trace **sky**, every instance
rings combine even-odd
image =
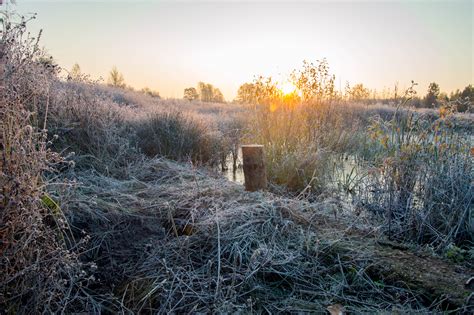
[[[285,2],[265,1],[86,1],[48,1],[18,0],[11,8],[22,14],[37,12],[37,18],[28,25],[33,34],[43,29],[42,44],[63,69],[71,69],[75,62],[93,78],[106,78],[111,68],[115,65],[123,74],[127,83],[137,89],[147,86],[165,97],[182,98],[184,88],[196,85],[198,81],[208,82],[221,89],[227,100],[233,100],[240,84],[252,81],[255,75],[272,76],[282,81],[293,69],[301,67],[303,60],[313,61],[326,58],[336,79],[336,88],[343,88],[347,80],[352,85],[359,83],[373,89],[392,88],[397,81],[400,89],[408,87],[412,79],[418,83],[418,94],[425,94],[429,83],[437,81],[442,91],[449,92],[473,83],[473,1],[467,1],[290,1]]]

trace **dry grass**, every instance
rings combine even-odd
[[[446,107],[441,110],[441,117],[433,120],[417,113],[409,113],[405,116],[394,115],[390,121],[375,121],[371,128],[372,152],[372,170],[364,180],[360,188],[358,197],[363,205],[385,218],[387,225],[387,233],[395,238],[413,241],[422,244],[428,244],[440,250],[444,250],[452,244],[470,249],[474,240],[474,227],[472,219],[473,185],[473,169],[471,152],[472,140],[456,131],[456,118]]]
[[[249,122],[243,118],[251,109],[239,105],[199,103],[157,99],[135,92],[106,87],[89,82],[62,82],[54,70],[38,61],[42,54],[33,40],[23,41],[24,28],[22,24],[14,33],[2,33],[2,42],[8,43],[7,92],[1,102],[2,134],[2,204],[0,228],[2,239],[2,266],[0,306],[8,311],[18,313],[98,312],[203,313],[323,313],[328,305],[342,304],[351,312],[433,312],[451,309],[467,311],[459,297],[463,295],[461,270],[443,265],[442,273],[452,275],[456,285],[443,287],[434,293],[424,282],[413,288],[408,276],[400,280],[383,276],[394,271],[378,265],[374,238],[381,230],[363,215],[340,211],[345,205],[336,199],[322,199],[320,192],[330,193],[335,179],[332,163],[346,154],[358,154],[368,162],[387,157],[381,147],[366,140],[368,132],[362,118],[367,108],[323,105],[271,110],[262,107]],[[235,153],[241,139],[245,141],[257,141],[267,146],[267,160],[273,182],[305,193],[296,198],[265,193],[246,193],[241,186],[228,182],[214,172],[196,165],[222,163],[229,152]],[[460,174],[458,166],[466,164],[455,151],[448,151],[441,168],[431,160],[425,182],[444,183],[442,174]],[[440,208],[444,218],[460,218],[444,200],[454,190],[435,184],[448,189],[440,193],[436,190],[423,189]],[[400,168],[411,169],[404,164],[397,164],[378,179],[384,184],[397,180]],[[456,195],[471,182],[455,175],[449,185],[456,186]],[[445,302],[442,295],[454,287],[457,301]],[[464,239],[469,227],[462,222],[457,236]],[[390,250],[383,263],[397,261]],[[443,239],[457,241],[454,235],[443,231]],[[466,199],[458,198],[454,205],[466,205]],[[472,196],[472,190],[462,190],[464,197]],[[388,193],[403,194],[403,189],[393,189]],[[406,253],[404,258],[416,260],[414,255]],[[64,161],[49,148],[68,158]],[[171,106],[183,114],[169,111]]]
[[[2,88],[0,92],[0,141],[1,145],[0,158],[0,176],[1,192],[0,229],[1,241],[0,246],[2,271],[0,275],[0,308],[7,313],[45,313],[92,309],[87,306],[91,301],[83,290],[89,280],[73,248],[81,245],[71,238],[67,221],[58,205],[46,193],[47,181],[41,176],[47,172],[54,171],[54,166],[62,161],[59,155],[49,149],[44,125],[38,122],[38,117],[28,109],[36,104],[35,97],[48,98],[49,94],[41,94],[49,90],[48,71],[37,64],[33,58],[37,56],[36,47],[22,43],[23,25],[11,25],[10,32],[1,34],[0,48],[4,48],[0,57],[0,66],[5,72],[5,80],[1,82]],[[30,75],[36,76],[38,85],[32,84]],[[24,99],[25,94],[34,98]],[[35,91],[39,94],[31,93],[35,85]]]
[[[352,200],[356,211],[363,209],[376,214],[375,225],[381,217],[386,234],[397,239],[432,246],[442,254],[448,247],[457,246],[465,253],[471,252],[474,239],[472,215],[473,188],[473,169],[471,153],[472,137],[466,123],[473,119],[468,115],[456,113],[456,104],[449,104],[437,111],[429,110],[416,110],[408,106],[411,94],[406,94],[402,106],[395,107],[339,103],[313,103],[291,104],[277,100],[255,107],[246,141],[265,144],[266,161],[270,182],[285,188],[293,195],[314,200],[329,195]],[[273,189],[281,193],[282,189]]]
[[[427,311],[427,306],[421,297],[402,286],[376,281],[368,273],[371,262],[370,256],[356,257],[342,246],[344,229],[335,230],[329,222],[333,222],[335,203],[311,203],[278,197],[267,193],[246,193],[240,186],[219,178],[213,178],[199,170],[160,159],[137,164],[129,169],[129,178],[120,180],[83,171],[74,175],[82,183],[68,194],[63,193],[69,221],[75,231],[84,230],[92,236],[88,258],[98,263],[97,277],[101,290],[108,288],[116,295],[114,307],[138,313],[203,312],[227,313],[232,312],[258,313],[275,312],[323,312],[328,305],[342,302],[350,312],[368,312],[397,309],[401,311]],[[360,228],[367,225],[353,217],[349,226]]]
[[[123,176],[123,170],[143,153],[150,157],[158,155],[181,161],[191,161],[196,164],[214,166],[222,162],[222,156],[228,156],[237,145],[242,124],[237,123],[243,111],[242,107],[229,104],[194,104],[184,100],[180,101],[161,100],[136,92],[101,86],[88,82],[62,82],[55,79],[52,83],[52,94],[49,101],[48,131],[50,136],[56,135],[60,138],[54,142],[56,150],[76,154],[73,158],[77,168],[92,168],[105,174]],[[44,102],[38,107],[39,117],[44,117],[46,110]],[[114,102],[117,95],[130,100],[125,104]]]

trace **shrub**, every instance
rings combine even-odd
[[[87,281],[82,266],[73,250],[67,246],[77,245],[68,236],[67,224],[60,207],[46,194],[45,189],[50,183],[44,173],[53,170],[55,164],[61,161],[60,157],[49,149],[44,120],[38,120],[36,113],[31,111],[31,106],[37,104],[35,98],[43,97],[48,98],[50,94],[41,94],[50,89],[49,81],[42,81],[50,75],[42,65],[35,62],[41,55],[36,46],[29,41],[23,41],[25,20],[15,24],[6,13],[0,43],[0,70],[2,77],[0,83],[0,179],[1,186],[0,205],[0,242],[2,271],[0,275],[0,309],[7,313],[54,313],[76,311],[93,311],[85,305],[92,301],[82,293],[81,284]]]
[[[85,83],[66,83],[55,81],[50,99],[48,123],[49,127],[48,131],[50,135],[56,135],[60,138],[54,142],[55,150],[67,153],[74,152],[75,156],[76,167],[80,169],[87,168],[93,168],[100,172],[116,176],[122,176],[127,165],[137,157],[138,152],[129,139],[133,136],[134,131],[130,129],[127,122],[132,111],[127,108],[122,108],[109,99],[103,99],[94,94],[91,84]]]
[[[172,159],[181,161],[190,160],[197,163],[203,163],[216,164],[219,158],[220,143],[218,135],[209,132],[204,124],[195,120],[190,117],[178,112],[155,112],[135,121],[133,127],[136,130],[137,142],[143,153],[150,157],[161,156]]]

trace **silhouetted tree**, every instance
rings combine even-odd
[[[196,89],[197,88],[191,87],[189,88],[185,88],[184,91],[184,96],[183,98],[188,100],[191,101],[199,99],[199,95]]]
[[[197,91],[198,94],[201,101],[206,102],[224,102],[224,98],[222,92],[217,88],[216,88],[211,84],[202,82],[198,82]]]
[[[121,88],[125,88],[126,86],[125,81],[123,76],[118,70],[115,66],[114,66],[110,72],[109,75],[108,81],[108,85]]]
[[[461,93],[461,97],[463,98],[467,98],[471,101],[474,101],[474,87],[471,85],[469,85],[465,87],[465,88]]]
[[[456,103],[456,107],[457,111],[462,112],[470,111],[472,107],[472,105],[474,101],[474,87],[471,85],[467,85],[462,92],[459,89],[455,91],[457,92],[451,94],[450,99],[451,101],[455,101]]]
[[[438,98],[440,91],[439,85],[437,83],[433,82],[429,84],[427,96],[426,94],[424,102],[425,103],[425,107],[429,107],[429,108],[438,106]]]
[[[251,83],[244,83],[239,87],[235,101],[239,103],[254,104],[258,103],[257,102],[256,93],[256,88],[255,84]]]
[[[213,88],[212,93],[212,100],[213,102],[222,103],[224,102],[224,97],[221,91],[217,88]]]
[[[212,101],[213,91],[213,86],[210,84],[209,84],[202,82],[198,82],[198,86],[197,88],[199,96],[201,101],[206,102],[210,102]]]
[[[315,64],[307,61],[303,61],[303,66],[301,70],[294,70],[291,76],[295,85],[301,92],[303,101],[315,100],[319,101],[331,99],[335,96],[335,85],[334,87],[335,76],[329,73],[329,65],[326,59],[321,60],[317,60]]]

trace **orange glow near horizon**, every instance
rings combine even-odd
[[[398,84],[399,91],[409,87],[412,79],[419,84],[417,90],[420,95],[426,94],[429,82],[437,82],[443,92],[450,92],[473,83],[472,1],[411,2],[407,1],[377,2],[269,2],[202,2],[152,1],[141,2],[127,1],[118,3],[111,1],[73,1],[55,2],[23,0],[13,7],[22,15],[33,12],[39,13],[36,19],[27,25],[33,36],[43,29],[41,43],[63,68],[70,70],[75,63],[79,64],[82,71],[95,79],[101,77],[106,81],[109,72],[114,65],[123,73],[126,83],[137,89],[147,87],[160,93],[162,97],[182,98],[184,88],[195,87],[198,81],[210,83],[221,90],[228,102],[234,99],[241,84],[251,81],[257,75],[287,78],[291,71],[300,67],[303,60],[313,61],[327,58],[331,73],[336,76],[336,90],[342,91],[347,80],[351,85],[358,83],[381,92]],[[281,88],[284,94],[292,93],[295,88],[285,83]]]

